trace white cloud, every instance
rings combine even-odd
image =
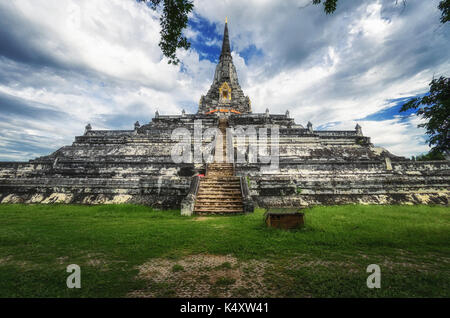
[[[417,128],[417,125],[422,122],[417,116],[413,115],[405,119],[399,116],[389,120],[375,121],[363,120],[356,122],[357,121],[346,121],[335,123],[329,127],[329,129],[336,130],[348,130],[355,126],[357,122],[362,128],[363,134],[371,137],[371,141],[374,145],[386,148],[389,151],[395,155],[409,157],[413,154],[418,154],[428,152],[430,148],[426,145],[425,128]]]
[[[260,1],[222,1],[196,0],[194,19],[201,17],[217,24],[217,33],[222,34],[224,17],[228,18],[234,60],[244,92],[251,98],[254,111],[263,112],[267,106],[272,112],[283,113],[288,109],[301,125],[311,120],[315,127],[336,122],[340,129],[353,129],[355,120],[392,106],[387,100],[424,93],[433,75],[450,74],[450,64],[447,53],[450,49],[448,25],[439,25],[438,1],[408,1],[406,7],[395,6],[395,0],[341,1],[335,14],[325,16],[321,6],[309,5],[311,0]],[[215,64],[199,57],[205,52],[179,51],[184,68],[168,65],[159,48],[159,19],[157,13],[133,0],[84,1],[66,0],[21,0],[0,3],[3,31],[8,25],[8,33],[0,33],[5,40],[0,47],[0,83],[0,93],[23,102],[41,104],[50,110],[65,114],[70,120],[8,118],[10,123],[2,123],[2,128],[7,130],[0,139],[0,158],[30,159],[40,151],[36,149],[17,153],[7,143],[23,139],[25,144],[36,147],[42,142],[55,148],[72,142],[74,135],[79,135],[88,121],[96,128],[130,129],[135,121],[148,122],[156,110],[169,114],[180,113],[182,108],[195,113],[200,96],[206,93],[213,78]],[[366,135],[370,136],[375,144],[385,146],[394,153],[409,156],[426,150],[422,130],[415,128],[414,117],[406,121],[395,118],[389,120],[360,122]],[[189,27],[184,33],[193,41],[199,38],[199,31]],[[253,46],[261,53],[244,60],[244,51]],[[220,41],[212,38],[206,45],[220,47]]]

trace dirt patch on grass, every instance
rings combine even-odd
[[[204,221],[214,219],[210,217],[200,216],[195,218],[194,217],[194,221]]]
[[[91,257],[86,261],[87,265],[95,267],[101,267],[106,264],[106,261],[104,259],[93,257]]]
[[[15,266],[21,269],[34,269],[38,267],[39,267],[39,265],[28,261],[14,259],[12,256],[6,256],[8,257],[0,258],[0,265],[10,265]]]
[[[0,258],[0,265],[9,264],[11,262],[12,258],[11,256],[7,256],[7,257]]]
[[[181,297],[259,297],[266,296],[270,294],[264,284],[264,275],[267,262],[252,260],[253,261],[240,262],[235,258],[229,255],[220,255],[201,254],[197,255],[191,255],[179,260],[157,259],[153,259],[145,263],[138,267],[139,271],[138,278],[147,280],[149,283],[146,289],[131,292],[128,297],[162,297],[166,296]]]
[[[58,257],[56,260],[59,265],[65,265],[67,264],[68,266],[69,258],[68,256],[61,256],[63,257]]]
[[[81,255],[77,255],[73,257],[65,256],[61,256],[56,258],[56,264],[67,267],[70,264],[78,264],[82,267],[87,265],[95,268],[100,271],[107,271],[111,269],[111,267],[118,263],[127,263],[123,260],[114,260],[107,258],[104,254],[100,253],[85,253]]]
[[[109,260],[101,253],[89,253],[84,256],[85,260],[86,258],[85,263],[89,266],[91,266],[97,268],[101,271],[107,271],[110,265],[114,264],[112,263],[116,263],[119,261]]]

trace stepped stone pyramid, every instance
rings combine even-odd
[[[227,23],[225,26],[222,50],[211,87],[205,96],[201,97],[197,114],[163,115],[156,114],[150,123],[141,126],[137,122],[131,130],[94,130],[87,124],[84,135],[76,137],[72,145],[62,147],[50,155],[23,162],[0,162],[0,203],[74,203],[91,204],[114,203],[138,203],[160,208],[181,208],[183,214],[236,213],[251,212],[255,206],[299,206],[319,204],[343,204],[347,203],[380,204],[448,204],[450,179],[449,161],[413,161],[392,154],[385,149],[374,146],[358,125],[351,131],[328,131],[314,130],[311,122],[304,127],[290,118],[290,114],[252,113],[250,100],[241,89],[231,54]],[[175,162],[171,155],[176,142],[172,138],[173,129],[181,128],[195,136],[195,123],[201,121],[201,133],[214,127],[225,133],[227,129],[242,127],[258,129],[278,127],[278,142],[277,169],[271,169],[271,164],[261,160],[232,161],[228,159],[239,155],[248,156],[240,150],[240,146],[260,147],[264,140],[252,137],[240,142],[236,136],[218,138],[219,149],[224,149],[225,163],[214,150],[211,162]],[[188,143],[188,148],[195,154],[195,143]],[[274,145],[271,131],[267,149]]]

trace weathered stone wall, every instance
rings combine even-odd
[[[152,163],[108,162],[69,162],[62,160],[56,165],[31,163],[27,164],[16,164],[0,163],[0,199],[2,203],[81,203],[86,204],[109,203],[135,203],[146,204],[158,207],[171,208],[178,207],[181,201],[185,196],[189,187],[191,176],[196,173],[191,165],[180,165]]]
[[[238,166],[238,174],[247,175],[250,183],[250,190],[253,198],[260,206],[290,206],[320,204],[343,204],[347,203],[380,204],[448,204],[449,192],[450,171],[448,162],[416,162],[408,161],[392,163],[393,169],[387,171],[385,163],[374,161],[361,161],[359,162],[322,162],[297,164],[281,163],[280,170],[275,172],[265,171],[261,172],[261,167],[257,165],[248,165]]]
[[[279,171],[269,171],[267,163],[235,164],[237,175],[248,177],[250,193],[256,203],[263,206],[294,206],[312,204],[370,203],[378,204],[397,203],[406,204],[431,203],[448,204],[450,180],[449,161],[417,162],[393,155],[384,149],[374,147],[368,138],[355,131],[317,131],[303,128],[285,115],[250,114],[242,116],[229,116],[230,126],[249,125],[256,129],[276,125],[280,126]],[[195,120],[202,120],[203,129],[218,126],[217,116],[184,115],[180,116],[158,116],[148,125],[138,126],[135,130],[113,131],[88,130],[85,135],[76,137],[72,145],[60,148],[52,154],[26,162],[0,162],[0,203],[22,202],[27,203],[80,203],[87,204],[110,203],[139,203],[165,208],[179,208],[183,198],[187,195],[192,177],[199,173],[204,173],[205,165],[189,163],[177,164],[171,160],[170,151],[175,142],[170,137],[173,129],[183,127],[192,133]],[[258,144],[258,140],[247,140],[243,144]],[[236,138],[234,144],[236,153],[239,145]]]

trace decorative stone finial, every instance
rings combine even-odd
[[[285,115],[288,119],[290,115],[289,110],[286,110],[286,113]]]
[[[92,130],[92,127],[89,122],[85,127],[85,131],[84,134],[85,134],[90,131]]]
[[[186,113],[184,109],[182,111],[182,117],[185,117]]]
[[[139,121],[136,121],[134,125],[135,130],[138,130],[136,129],[140,128],[140,124]]]
[[[269,110],[270,109],[266,108],[265,115],[266,117],[270,117],[269,116],[270,112],[269,114]]]
[[[308,120],[307,127],[308,131],[312,133],[313,131],[313,126],[311,122],[309,121]]]
[[[360,125],[358,124],[356,124],[355,129],[356,133],[358,136],[362,136],[363,135],[362,133],[362,129]]]
[[[159,113],[157,109],[155,113],[155,118],[159,118]]]

